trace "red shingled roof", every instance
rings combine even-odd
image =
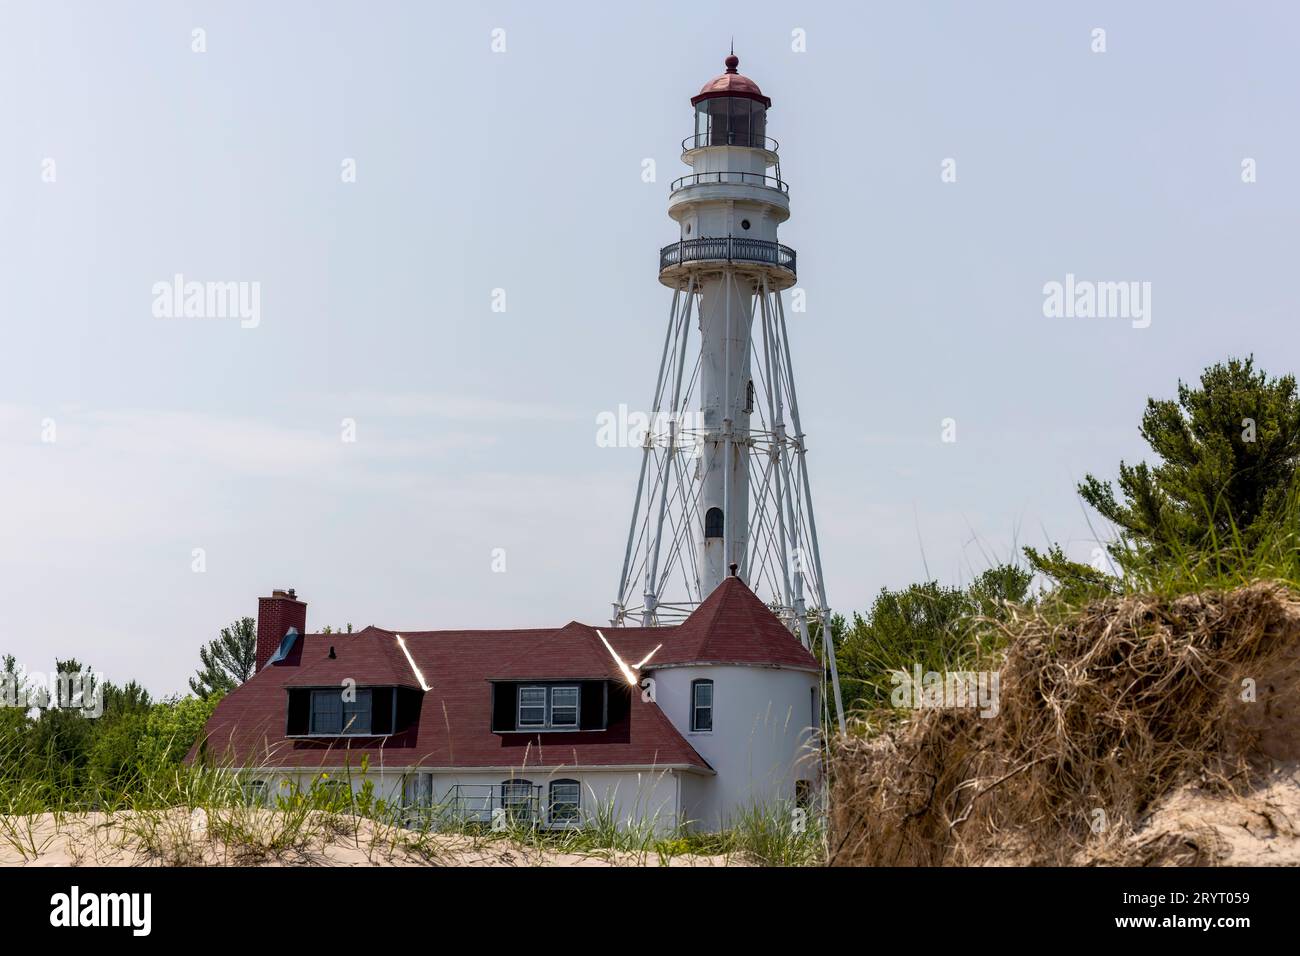
[[[500,670],[500,662],[523,652],[536,654],[538,679],[570,677],[569,671],[552,673],[545,665],[553,639],[563,631],[484,631],[402,632],[408,648],[430,687],[421,703],[419,719],[413,727],[388,737],[327,740],[286,737],[287,687],[332,684],[352,675],[360,686],[391,686],[395,678],[405,686],[418,686],[408,664],[406,677],[390,673],[396,633],[372,627],[353,635],[305,635],[300,659],[317,663],[300,672],[297,666],[273,665],[265,668],[221,701],[207,725],[207,751],[219,760],[228,758],[239,766],[336,767],[369,756],[370,766],[486,768],[597,767],[680,767],[711,773],[711,769],[656,706],[632,693],[628,720],[607,730],[532,734],[492,732],[490,678]],[[584,665],[581,677],[607,677],[610,668],[591,674]],[[336,649],[336,660],[326,659],[331,643]],[[570,642],[561,637],[559,649]]]
[[[577,622],[571,622],[540,641],[521,642],[522,646],[493,667],[484,677],[496,680],[603,679],[624,680],[613,658],[601,643],[594,629]]]
[[[784,667],[817,672],[821,669],[816,660],[790,631],[786,629],[767,606],[737,577],[726,578],[692,613],[674,632],[663,648],[652,660],[651,665],[716,663]]]
[[[310,653],[305,647],[293,671],[283,682],[284,687],[337,687],[346,679],[354,680],[358,686],[396,686],[421,690],[421,685],[395,638],[390,635],[376,640],[383,632],[369,626],[356,634],[315,635],[322,640],[313,643]],[[288,661],[270,665],[274,668],[290,668]],[[328,656],[333,650],[335,658]]]
[[[370,627],[354,634],[305,634],[284,662],[268,666],[220,702],[206,728],[208,753],[241,766],[338,767],[368,755],[371,766],[447,768],[674,767],[711,773],[709,766],[655,704],[642,701],[639,693],[631,693],[629,718],[605,730],[549,733],[495,733],[491,730],[492,680],[608,679],[623,683],[626,679],[593,627],[574,622],[558,629],[400,632],[429,690],[424,692],[416,725],[387,737],[323,740],[285,737],[288,687],[336,686],[349,677],[360,686],[397,686],[419,690],[420,684],[393,631]],[[736,663],[818,670],[815,660],[737,577],[726,580],[682,625],[674,627],[600,629],[617,654],[631,666],[662,644],[645,669],[662,664]]]

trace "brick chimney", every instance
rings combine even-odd
[[[256,671],[260,671],[278,648],[289,628],[296,628],[301,635],[306,632],[306,603],[297,599],[294,589],[282,590],[277,589],[268,597],[259,598],[257,622]]]

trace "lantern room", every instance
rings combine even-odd
[[[731,146],[766,148],[766,112],[771,104],[770,98],[764,96],[755,81],[738,73],[739,60],[733,53],[724,60],[726,71],[705,85],[692,101],[696,111],[694,147]]]

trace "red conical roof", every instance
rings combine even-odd
[[[663,647],[647,665],[647,669],[673,664],[736,664],[793,668],[818,672],[822,669],[815,659],[773,613],[738,577],[732,576],[725,579],[692,613],[682,624],[670,631]]]
[[[751,79],[738,73],[737,68],[740,60],[733,53],[724,60],[726,71],[704,85],[699,94],[691,99],[693,105],[705,99],[721,97],[740,97],[753,99],[763,103],[765,107],[771,107],[771,99],[762,94],[758,85]]]

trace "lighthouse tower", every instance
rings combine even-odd
[[[740,74],[735,53],[725,58],[725,70],[693,96],[694,132],[682,141],[682,160],[691,171],[671,184],[667,210],[678,231],[677,239],[659,250],[659,280],[674,292],[643,449],[635,502],[612,624],[667,625],[681,620],[730,574],[740,575],[806,646],[810,646],[810,626],[829,620],[788,337],[782,293],[796,285],[796,251],[778,242],[778,227],[790,217],[789,188],[781,176],[778,141],[767,135],[770,100],[753,80]],[[835,699],[840,700],[832,647],[828,647]]]

